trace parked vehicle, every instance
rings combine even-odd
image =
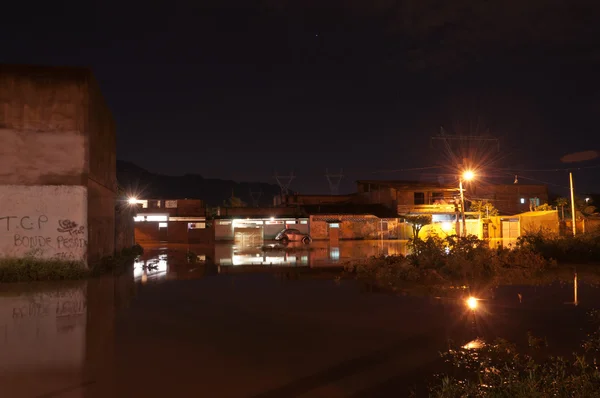
[[[307,234],[303,233],[296,229],[283,229],[275,238],[275,240],[284,244],[291,242],[301,242],[305,244],[308,244],[312,242],[312,238]]]

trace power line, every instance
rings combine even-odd
[[[372,174],[384,173],[399,172],[412,171],[416,171],[432,169],[439,169],[444,167],[442,166],[426,166],[428,167],[408,168],[403,169],[385,170],[373,171]]]

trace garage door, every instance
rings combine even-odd
[[[262,226],[258,228],[234,228],[234,241],[236,245],[241,246],[246,246],[257,247],[263,245],[263,231]]]
[[[502,220],[502,232],[503,246],[507,246],[510,244],[515,245],[516,241],[520,234],[519,231],[519,224],[518,219],[513,219],[509,220]]]

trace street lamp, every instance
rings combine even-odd
[[[462,232],[461,236],[466,238],[466,222],[465,207],[464,192],[463,185],[463,181],[471,181],[475,177],[475,173],[471,170],[464,171],[459,179],[459,184],[461,200],[461,208],[462,224],[463,224],[462,228]]]
[[[128,197],[128,202],[130,205],[134,205],[137,204],[138,200],[136,197],[130,197],[129,199]]]

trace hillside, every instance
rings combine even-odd
[[[237,197],[250,206],[254,203],[251,192],[262,192],[258,201],[260,206],[268,206],[273,204],[273,197],[279,194],[280,190],[278,185],[265,183],[240,183],[230,180],[206,179],[199,175],[188,174],[180,176],[169,176],[152,173],[130,162],[117,160],[117,178],[120,185],[126,192],[135,194],[141,198],[171,198],[175,199],[179,198],[200,199],[204,200],[208,205],[215,206],[221,205],[233,195]]]

